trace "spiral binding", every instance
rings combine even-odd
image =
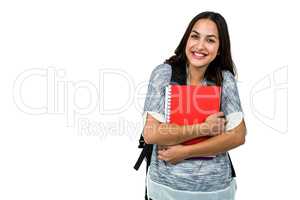
[[[170,85],[166,87],[165,90],[165,114],[166,122],[169,123],[170,123],[170,119],[171,103],[171,89],[172,85]]]

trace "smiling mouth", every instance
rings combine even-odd
[[[192,52],[192,54],[195,58],[200,59],[205,58],[207,55],[208,54],[196,52]]]

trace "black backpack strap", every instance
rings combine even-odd
[[[144,159],[145,158],[146,158],[147,166],[146,164],[147,168],[146,169],[147,171],[151,161],[151,157],[153,146],[152,144],[145,144],[142,151],[141,152],[138,159],[135,164],[134,167],[135,170],[138,170],[142,163]]]
[[[142,163],[144,159],[145,157],[146,159],[146,173],[147,171],[151,161],[151,157],[153,148],[153,145],[151,144],[146,144],[144,141],[144,139],[142,135],[141,135],[139,140],[139,144],[138,148],[142,148],[143,149],[140,154],[138,159],[135,164],[134,167],[135,170],[138,170]]]
[[[143,161],[146,156],[146,148],[143,148],[142,152],[140,153],[139,157],[134,166],[134,169],[137,170],[138,170],[141,165]]]
[[[137,170],[138,170],[142,163],[145,157],[146,159],[146,177],[147,175],[148,169],[150,165],[151,161],[151,157],[153,148],[153,144],[146,144],[142,135],[141,136],[139,140],[139,144],[138,148],[142,148],[143,150],[141,152],[139,157],[134,166],[134,169]],[[147,186],[145,186],[145,200],[148,200],[147,191]]]
[[[229,152],[228,154],[227,152],[230,163],[231,167],[232,177],[236,177],[235,169],[234,168],[230,157]]]

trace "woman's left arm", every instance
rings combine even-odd
[[[245,143],[246,127],[243,119],[240,124],[234,128],[224,133],[210,138],[200,143],[195,144],[191,145],[178,145],[170,146],[165,148],[161,148],[158,152],[158,158],[165,161],[175,164],[180,161],[188,158],[208,156],[216,155],[221,153],[226,152],[239,146]]]
[[[175,163],[181,160],[192,157],[198,157],[216,155],[228,151],[237,147],[245,143],[246,128],[243,114],[239,97],[237,85],[233,74],[227,71],[223,71],[223,78],[224,76],[222,87],[222,109],[229,123],[226,126],[226,131],[222,134],[215,136],[197,144],[184,146],[179,144],[160,149],[158,153],[158,158],[173,163]]]
[[[207,140],[197,144],[193,145],[184,146],[183,150],[186,155],[187,158],[193,157],[197,157],[215,155],[226,152],[239,146],[244,144],[245,142],[246,128],[244,120],[242,120],[242,122],[236,127],[231,130],[227,131],[224,133],[213,137]]]

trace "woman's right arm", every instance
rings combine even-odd
[[[163,64],[158,66],[152,71],[149,82],[147,94],[145,101],[144,108],[144,112],[148,112],[146,117],[143,136],[146,143],[149,144],[170,145],[179,144],[185,141],[199,137],[208,135],[212,136],[220,133],[222,131],[216,131],[212,129],[220,127],[224,124],[225,120],[220,118],[216,114],[209,116],[203,124],[199,124],[191,126],[180,126],[173,124],[162,123],[163,120],[159,121],[148,113],[149,112],[154,112],[163,115],[164,105],[164,93],[165,87],[169,85],[171,80],[172,70],[171,66],[167,64]]]
[[[181,143],[198,137],[207,136],[212,136],[220,134],[224,131],[225,123],[225,119],[221,117],[224,115],[221,111],[220,113],[213,114],[208,117],[205,122],[200,124],[180,126],[175,124],[163,123],[157,120],[149,114],[147,114],[146,121],[144,128],[144,139],[147,144],[170,145],[180,144]]]

